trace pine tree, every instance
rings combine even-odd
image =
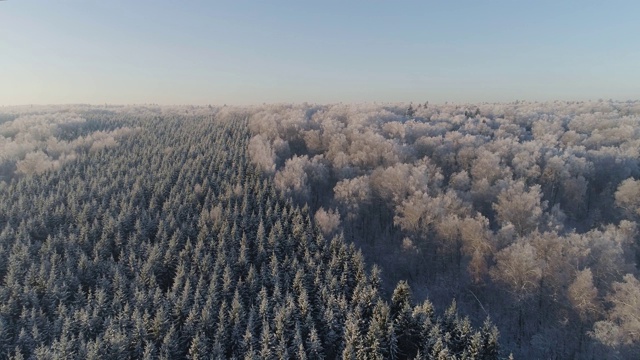
[[[492,324],[488,319],[486,319],[481,330],[482,340],[483,338],[483,344],[481,354],[481,359],[498,359],[500,349],[498,341],[499,333],[497,327]]]
[[[161,358],[171,359],[175,358],[179,356],[179,342],[177,338],[177,334],[173,325],[172,324],[168,331],[164,337],[159,351]]]
[[[367,333],[363,341],[363,343],[358,353],[358,359],[383,359],[383,342],[385,337],[384,330],[384,324],[377,323],[376,319],[372,319]]]
[[[187,358],[193,360],[207,359],[209,355],[210,355],[206,337],[202,332],[198,332],[191,340],[187,355]]]
[[[306,343],[307,353],[309,360],[323,360],[324,358],[323,346],[316,330],[315,327],[312,327],[307,338]]]
[[[410,118],[414,116],[415,112],[414,107],[413,109],[412,104],[410,104],[405,113],[405,116],[410,117]]]
[[[411,291],[409,285],[405,282],[401,280],[396,287],[392,296],[390,308],[391,312],[391,317],[395,326],[395,332],[397,337],[399,354],[406,357],[414,357],[417,350],[417,346],[415,337],[418,329],[414,322],[412,314]]]
[[[343,358],[356,359],[357,357],[358,350],[362,348],[363,341],[360,326],[361,319],[357,311],[352,311],[347,314],[347,318],[345,324],[343,351]]]
[[[275,357],[274,350],[275,338],[271,332],[270,327],[268,321],[264,318],[262,325],[262,332],[260,340],[260,350],[259,354],[262,359],[271,359]]]
[[[399,356],[398,340],[397,339],[394,323],[390,321],[387,326],[386,341],[387,339],[386,348],[386,352],[388,356],[388,359],[397,359]]]
[[[155,345],[151,342],[146,342],[144,348],[142,359],[146,360],[150,360],[155,359],[157,355],[157,351]]]
[[[240,356],[240,350],[242,346],[242,338],[243,334],[246,329],[246,314],[243,306],[240,299],[239,291],[236,289],[229,311],[229,315],[231,331],[229,340],[232,353]]]
[[[461,356],[461,359],[475,360],[480,359],[481,352],[482,348],[482,337],[480,332],[476,331],[471,337],[465,349]]]

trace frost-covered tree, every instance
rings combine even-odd
[[[640,282],[631,273],[624,276],[623,282],[615,282],[613,285],[613,291],[606,297],[612,307],[608,310],[606,320],[596,322],[593,333],[594,337],[605,344],[617,347],[623,345],[629,345],[633,347],[637,356],[639,350],[637,345],[640,340]]]
[[[616,205],[625,211],[625,213],[635,218],[640,218],[640,180],[630,178],[625,180],[619,185],[617,190],[615,193],[615,199]]]
[[[586,320],[593,318],[600,313],[600,302],[598,298],[598,292],[596,287],[594,286],[592,273],[590,269],[586,268],[578,273],[568,289],[568,297],[571,304],[576,310],[581,318],[581,319]]]
[[[502,225],[513,224],[518,234],[523,235],[532,231],[536,228],[546,206],[546,202],[541,201],[542,197],[540,186],[535,185],[527,189],[523,181],[517,181],[499,193],[497,200],[493,207],[497,214],[497,218]]]

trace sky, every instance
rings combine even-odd
[[[62,0],[0,0],[0,105],[89,103],[94,104],[225,104],[375,102],[488,102],[609,99],[640,100],[640,1],[545,1],[444,0],[440,1],[324,0],[268,1]]]

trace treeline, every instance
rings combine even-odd
[[[599,101],[584,102],[516,103],[505,104],[305,105],[275,105],[249,109],[251,137],[248,147],[252,162],[272,177],[277,188],[300,204],[309,204],[321,229],[329,234],[342,232],[362,249],[366,257],[381,264],[387,282],[407,279],[421,298],[427,295],[440,307],[455,297],[460,307],[478,322],[489,313],[504,335],[503,344],[522,358],[583,358],[591,356],[640,356],[640,283],[637,276],[640,252],[637,222],[640,217],[640,102]]]
[[[14,153],[3,161],[15,163],[15,172],[0,180],[0,359],[182,359],[254,359],[314,359],[437,358],[494,359],[504,357],[499,347],[497,328],[487,321],[476,329],[467,318],[458,315],[455,301],[439,316],[428,299],[415,306],[409,285],[403,281],[385,291],[379,268],[366,266],[360,250],[344,241],[337,225],[317,216],[280,194],[270,178],[265,178],[249,160],[247,118],[253,109],[206,108],[112,107],[93,108],[82,106],[63,112],[60,108],[12,109],[0,129],[2,146],[25,146],[24,155]],[[35,171],[21,171],[21,162],[35,151],[56,162],[55,146],[68,146],[75,156]],[[107,146],[95,146],[99,132],[112,139]],[[75,146],[91,137],[92,145]],[[335,214],[327,211],[325,218],[335,218]]]
[[[57,169],[63,164],[76,158],[78,152],[89,151],[95,152],[108,147],[115,147],[118,143],[119,138],[129,135],[137,130],[123,125],[118,127],[109,126],[92,118],[87,119],[74,112],[66,111],[48,112],[40,110],[35,112],[1,114],[0,119],[0,180],[7,181],[16,175],[27,175],[38,174],[53,169]]]

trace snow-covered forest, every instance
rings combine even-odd
[[[404,165],[417,177],[411,186],[433,197],[444,185],[444,177],[437,182],[430,173],[438,166],[425,159],[423,166],[409,157],[397,158],[400,141],[390,134],[378,140],[375,127],[367,130],[370,117],[364,109],[341,107],[344,135],[339,130],[323,132],[314,117],[334,110],[308,107],[254,108],[204,107],[31,106],[0,108],[0,359],[284,359],[390,359],[421,358],[499,359],[509,355],[487,313],[478,322],[460,311],[452,297],[443,307],[433,307],[416,277],[444,278],[453,257],[429,241],[431,234],[394,224],[395,196],[410,197],[408,189],[396,195],[390,186],[387,199],[368,181]],[[342,166],[332,165],[330,151],[341,151],[337,143],[324,149],[324,136],[335,136],[335,142],[347,136],[351,114],[365,118],[359,129],[370,132],[377,141],[369,146],[383,152],[362,163],[349,165],[351,154],[345,153]],[[412,261],[412,267],[398,266],[371,251],[375,247],[396,252],[401,231],[408,239],[395,264]],[[432,250],[440,265],[421,268],[417,265],[418,256]],[[622,239],[632,225],[610,229]],[[398,130],[408,124],[409,117],[396,116]],[[356,199],[352,190],[362,186],[362,196]],[[375,266],[373,259],[378,258],[389,268]],[[305,141],[316,133],[319,144]],[[631,276],[626,283],[611,285],[627,289]]]
[[[582,102],[476,104],[288,105],[265,106],[251,109],[249,152],[252,162],[272,177],[276,188],[299,204],[308,204],[325,236],[339,233],[362,250],[367,262],[380,264],[387,290],[398,280],[407,280],[420,300],[429,297],[438,308],[456,299],[459,308],[476,324],[489,315],[500,330],[502,344],[520,358],[638,358],[640,346],[640,283],[637,278],[640,253],[637,223],[640,218],[640,102],[598,101]]]
[[[328,358],[506,358],[512,353],[515,358],[637,358],[640,354],[640,240],[636,223],[640,220],[640,102],[599,101],[583,102],[460,104],[267,105],[250,107],[68,106],[5,107],[0,109],[0,358]]]

